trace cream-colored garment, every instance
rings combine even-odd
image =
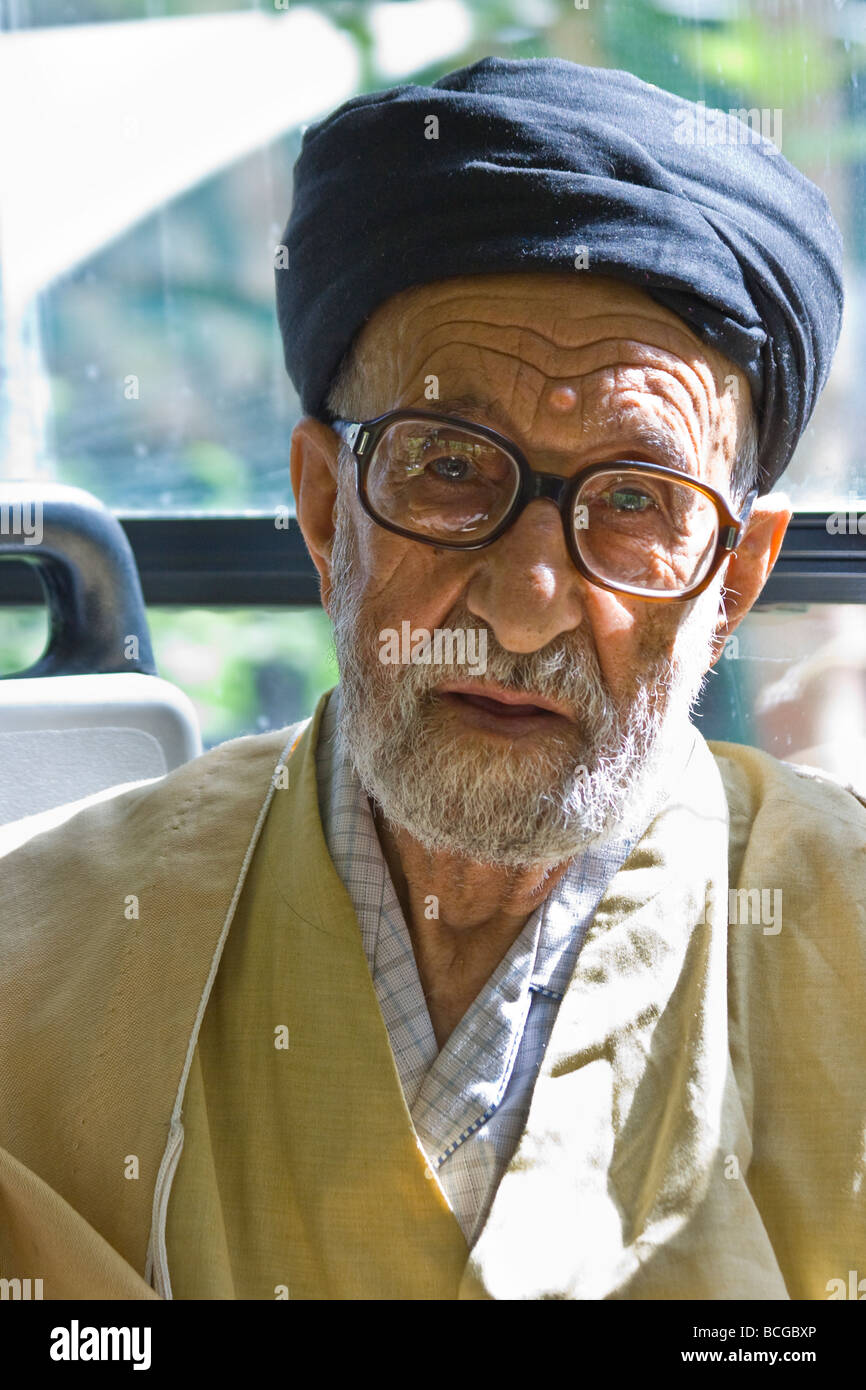
[[[415,1141],[348,899],[326,853],[315,795],[314,751],[321,704],[289,762],[289,787],[268,791],[285,732],[225,745],[162,781],[105,802],[6,857],[0,943],[0,1276],[45,1277],[33,1259],[46,1260],[46,1296],[148,1297],[147,1276],[162,1295],[221,1297],[289,1297],[543,1298],[826,1298],[827,1282],[866,1262],[866,1028],[866,807],[833,783],[806,779],[757,750],[698,742],[686,777],[603,897],[557,1019],[523,1137],[471,1256]],[[727,925],[729,860],[732,887],[782,893],[782,924]],[[232,1097],[228,1114],[214,1104],[223,1069]],[[255,1229],[277,1213],[276,1240],[259,1241]],[[138,922],[124,922],[124,901],[139,889]],[[220,1053],[231,1034],[243,1040],[240,1057]],[[289,1050],[273,1047],[279,1024],[289,1026]],[[138,1179],[123,1176],[129,1154],[140,1158]]]

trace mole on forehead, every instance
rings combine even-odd
[[[665,448],[673,465],[691,472],[690,451],[663,420],[645,417],[639,406],[631,402],[620,411],[603,405],[583,420],[583,433],[590,437],[621,426],[623,431],[645,439],[655,447]],[[504,408],[494,399],[486,400],[474,394],[452,395],[419,407],[434,414],[462,418],[472,423],[486,425],[519,443],[529,446],[530,441],[523,438]]]
[[[546,386],[536,404],[552,417],[566,417],[581,406],[581,422],[585,432],[608,429],[622,423],[631,423],[644,413],[640,405],[632,400],[617,405],[603,383],[599,383],[591,405],[584,393],[567,382],[554,380]],[[420,400],[396,408],[417,408],[437,414],[467,417],[507,433],[520,430],[516,419],[498,397],[468,390],[444,395],[432,401]],[[662,392],[654,397],[659,407],[675,404]],[[654,423],[660,423],[655,413],[651,411]]]

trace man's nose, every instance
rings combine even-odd
[[[566,544],[562,520],[556,505],[546,499],[531,502],[508,531],[488,548],[478,552],[478,562],[465,593],[470,611],[490,627],[499,643],[509,651],[528,653],[542,648],[563,633],[575,630],[585,619],[586,582],[573,564]]]

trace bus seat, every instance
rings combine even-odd
[[[203,751],[193,704],[183,692],[157,675],[139,577],[130,545],[119,522],[94,496],[80,489],[53,483],[0,483],[0,557],[25,562],[35,567],[48,607],[49,639],[43,655],[29,669],[0,678],[0,825],[27,820],[35,830],[58,818],[44,815],[61,806],[71,814],[78,803],[127,784],[158,778]],[[17,837],[5,835],[3,850]]]

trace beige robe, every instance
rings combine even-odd
[[[350,902],[327,853],[316,798],[314,753],[323,702],[306,726],[224,744],[166,778],[98,799],[65,824],[38,834],[0,859],[0,1277],[42,1279],[46,1298],[170,1298],[173,1272],[183,1296],[192,1296],[205,1259],[223,1260],[204,1297],[824,1299],[833,1280],[866,1267],[866,806],[859,798],[821,777],[805,777],[756,749],[698,741],[685,775],[601,900],[556,1020],[521,1141],[471,1254],[419,1147],[400,1088]],[[251,1069],[251,1131],[243,1191],[265,1195],[284,1222],[272,1252],[244,1262],[241,1233],[261,1212],[220,1188],[201,1122],[206,1006],[218,995],[269,1040],[268,1062]],[[279,999],[255,1015],[261,989],[233,990],[228,971],[214,987],[230,930],[249,939],[249,980],[279,980]],[[274,1028],[285,1022],[292,1038],[287,1052],[273,1047]]]

